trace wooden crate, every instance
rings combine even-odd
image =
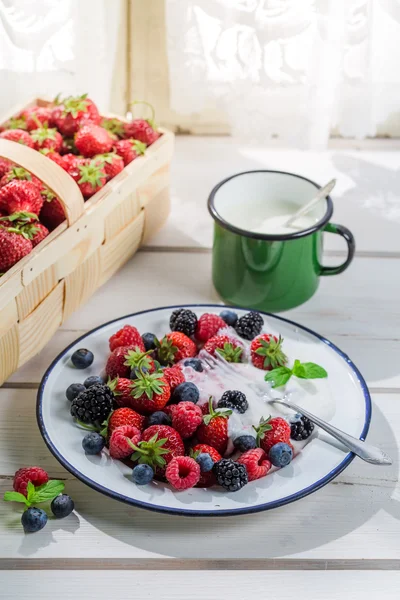
[[[163,224],[169,213],[169,169],[173,151],[174,135],[166,130],[161,130],[162,136],[146,150],[144,155],[136,159],[85,203],[75,182],[63,169],[40,153],[20,144],[0,139],[0,157],[7,158],[28,170],[45,183],[59,198],[65,209],[66,220],[27,256],[0,278],[0,385],[4,382],[14,371],[42,349],[63,322],[76,310],[134,254],[143,242]],[[13,111],[0,120],[3,122],[27,106],[36,104],[47,106],[49,102],[36,98],[31,103]]]

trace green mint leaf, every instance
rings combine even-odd
[[[37,503],[44,502],[52,500],[57,496],[63,491],[65,486],[64,482],[57,480],[51,480],[46,483],[36,488],[30,503]]]
[[[293,374],[292,370],[288,367],[279,367],[268,372],[265,376],[265,381],[270,382],[273,388],[279,387],[285,385],[289,380]]]
[[[300,365],[302,374],[295,372],[295,375],[300,378],[309,379],[326,378],[328,375],[327,371],[322,367],[317,364],[311,362],[307,362]]]
[[[28,504],[32,504],[32,499],[35,493],[35,487],[31,481],[28,481],[27,486],[27,500]]]
[[[293,369],[293,374],[297,377],[302,378],[306,378],[304,365],[297,359],[296,359],[294,363]]]
[[[4,502],[5,501],[20,502],[27,504],[29,507],[29,504],[27,498],[22,494],[18,492],[12,491],[6,491],[3,497]]]

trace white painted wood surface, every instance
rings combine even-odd
[[[44,350],[16,372],[0,391],[0,493],[10,488],[14,471],[24,464],[40,464],[54,477],[66,477],[66,488],[76,502],[76,513],[62,521],[51,521],[41,533],[25,536],[22,532],[16,507],[0,502],[0,598],[11,598],[10,591],[19,586],[14,598],[46,598],[55,593],[40,586],[44,576],[49,584],[68,579],[68,585],[57,586],[58,598],[95,597],[82,590],[83,585],[93,585],[97,598],[125,598],[130,591],[149,597],[184,598],[250,597],[268,590],[269,597],[290,598],[302,591],[311,599],[352,598],[398,597],[400,558],[400,499],[398,449],[400,434],[400,296],[399,292],[400,250],[398,224],[362,205],[365,188],[378,199],[389,193],[400,196],[400,177],[394,177],[400,166],[400,153],[392,149],[333,149],[319,156],[279,149],[243,151],[227,140],[208,138],[195,139],[178,138],[173,181],[173,213],[166,227],[87,303],[64,324]],[[380,469],[356,459],[336,480],[308,498],[274,511],[231,519],[186,519],[138,510],[99,495],[67,473],[50,454],[40,436],[35,419],[36,388],[46,367],[65,346],[89,329],[115,317],[152,307],[178,303],[220,302],[211,285],[211,220],[204,205],[211,186],[229,173],[259,166],[294,170],[321,183],[336,175],[343,198],[337,200],[336,220],[352,228],[358,242],[358,255],[349,271],[339,276],[322,279],[319,291],[308,303],[283,315],[320,332],[348,353],[364,374],[373,394],[374,409],[369,441],[379,445],[394,458],[394,465]],[[342,250],[327,240],[327,263],[343,261]],[[146,575],[142,569],[153,569],[151,589],[133,587]],[[361,184],[360,177],[373,171],[373,184]],[[194,574],[189,569],[207,569],[196,576],[201,583],[193,588]],[[332,168],[332,164],[341,165],[342,175]],[[214,569],[230,569],[229,573],[210,572]],[[372,163],[374,167],[360,166],[360,161]],[[259,568],[258,574],[240,570]],[[345,197],[353,185],[354,193]],[[126,569],[141,570],[129,574]]]

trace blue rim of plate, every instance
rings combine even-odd
[[[64,458],[52,442],[44,424],[42,412],[42,403],[44,390],[48,379],[54,367],[65,354],[81,340],[95,332],[113,323],[139,315],[163,310],[174,309],[183,307],[200,309],[210,307],[222,309],[226,305],[216,304],[188,304],[184,304],[160,307],[136,312],[111,320],[89,331],[67,346],[53,361],[44,374],[39,387],[37,397],[36,416],[38,425],[43,438],[49,450],[62,466],[78,479],[93,489],[111,498],[137,507],[156,512],[165,513],[182,516],[214,517],[256,513],[280,507],[305,497],[321,488],[338,476],[352,461],[356,457],[353,452],[348,453],[340,464],[316,482],[296,493],[271,502],[252,507],[217,511],[202,511],[186,509],[172,508],[151,504],[125,496],[101,485],[84,475]],[[314,331],[291,320],[267,312],[257,311],[261,314],[293,325],[312,335],[327,345],[339,355],[353,371],[362,390],[365,402],[365,421],[359,439],[364,440],[369,430],[372,412],[371,397],[365,380],[359,370],[349,357],[334,344]],[[227,308],[242,310],[247,308],[227,306]]]

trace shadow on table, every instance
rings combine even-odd
[[[93,526],[124,543],[131,544],[148,552],[179,558],[262,558],[288,556],[313,550],[340,539],[367,523],[381,509],[387,510],[396,518],[400,518],[400,502],[393,496],[396,484],[398,469],[397,444],[392,430],[380,410],[374,405],[373,423],[368,441],[383,445],[392,455],[394,463],[391,467],[374,467],[355,460],[347,471],[338,479],[313,495],[279,509],[252,515],[218,518],[188,518],[159,514],[127,507],[104,497],[100,503],[94,492],[87,495],[87,505],[79,507],[81,515]],[[359,476],[360,484],[354,483]]]

